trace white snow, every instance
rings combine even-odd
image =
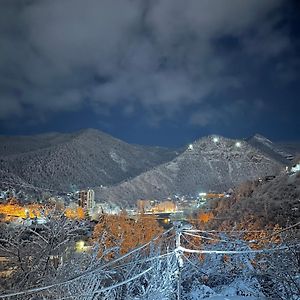
[[[113,161],[114,161],[118,164],[119,164],[121,168],[125,173],[127,170],[127,165],[128,165],[126,161],[126,160],[121,157],[115,152],[112,149],[109,154]]]
[[[258,298],[250,296],[251,297],[237,296],[229,296],[231,297],[223,296],[212,296],[214,297],[205,298],[208,300],[266,300],[266,298]],[[200,299],[202,298],[197,298]]]

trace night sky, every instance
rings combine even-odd
[[[86,0],[0,0],[0,133],[8,135],[31,134],[56,131],[69,132],[85,128],[97,128],[131,143],[170,146],[180,146],[208,134],[217,134],[236,138],[247,137],[255,133],[260,133],[275,141],[300,141],[300,1],[276,0]]]

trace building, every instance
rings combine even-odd
[[[152,208],[152,212],[157,213],[169,213],[176,212],[177,210],[177,206],[175,202],[168,200],[166,201],[161,202],[154,207]]]
[[[79,207],[81,207],[89,211],[94,208],[95,204],[95,195],[94,190],[90,189],[86,190],[83,190],[79,191],[78,196],[78,203]]]
[[[138,200],[137,201],[137,209],[138,213],[143,213],[147,211],[150,211],[152,207],[151,201],[150,200],[140,199]]]
[[[291,173],[295,173],[300,171],[300,162],[299,162],[291,168]]]

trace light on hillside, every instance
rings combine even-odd
[[[219,138],[218,137],[214,137],[213,140],[214,143],[218,143],[219,142]]]
[[[200,192],[202,193],[199,193],[200,198],[201,197],[204,197],[208,194],[204,192]]]
[[[76,247],[76,251],[79,252],[83,252],[85,247],[85,242],[81,240],[76,242],[76,246],[74,247]]]
[[[188,150],[192,151],[194,149],[192,144],[191,143],[188,147]]]

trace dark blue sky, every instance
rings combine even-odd
[[[274,0],[267,1],[253,0],[210,1],[206,0],[125,0],[121,2],[114,0],[89,1],[69,0],[22,1],[4,0],[0,2],[0,128],[1,134],[32,134],[53,131],[68,132],[86,128],[97,128],[132,143],[172,146],[180,146],[204,135],[215,134],[241,138],[260,133],[276,141],[300,140],[300,1]]]

